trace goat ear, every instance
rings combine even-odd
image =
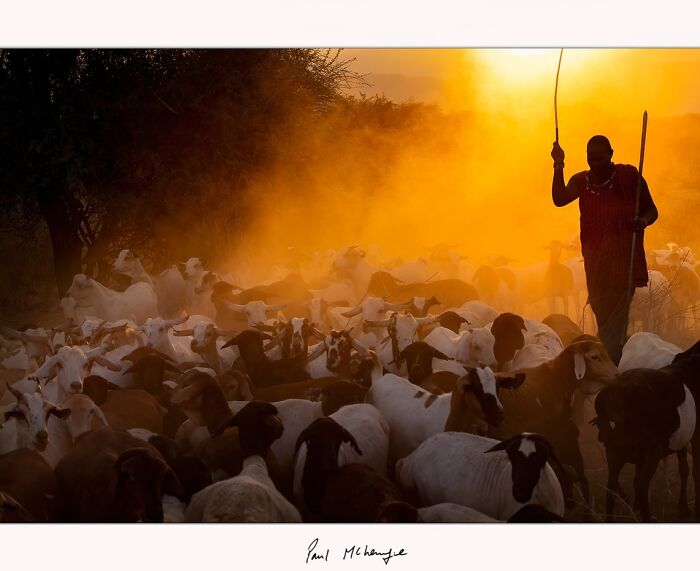
[[[133,459],[151,451],[144,447],[135,447],[127,450],[120,455],[116,461],[114,467],[120,475],[128,476],[131,479],[136,466],[133,466]]]
[[[574,351],[573,359],[574,363],[574,373],[577,380],[581,380],[585,376],[586,372],[586,363],[584,355],[577,351]]]
[[[229,347],[230,346],[237,345],[239,335],[236,335],[227,341],[222,347],[223,348]]]
[[[505,376],[496,375],[497,384],[499,388],[508,389],[516,389],[522,385],[526,378],[526,373],[516,373],[515,375]]]
[[[60,419],[64,419],[71,415],[71,409],[61,409],[54,407],[49,410],[48,414],[53,415]]]
[[[7,410],[4,414],[4,420],[7,421],[13,418],[19,419],[24,418],[24,416],[21,411],[17,410],[19,409],[14,408],[14,409]]]
[[[301,445],[307,441],[307,437],[308,435],[307,430],[303,430],[299,435],[295,445],[295,449],[294,452],[296,454],[301,446]]]
[[[164,477],[163,484],[163,493],[169,495],[177,497],[180,501],[187,502],[188,498],[183,486],[177,476],[172,469],[168,468]]]
[[[433,347],[432,348],[432,354],[434,358],[437,358],[445,360],[450,360],[450,357],[446,355],[437,349]]]
[[[503,441],[498,443],[489,449],[484,451],[484,453],[488,453],[498,451],[506,450],[512,442],[520,437],[520,434],[514,437]]]
[[[343,438],[343,442],[350,443],[351,446],[358,454],[363,455],[363,453],[360,449],[358,444],[354,437],[350,432],[343,428],[344,437]]]
[[[235,426],[239,426],[238,425],[237,415],[235,415],[229,419],[222,424],[211,436],[214,437],[221,435],[227,428]]]
[[[125,370],[122,374],[122,376],[139,371],[140,370],[139,363],[135,363]]]

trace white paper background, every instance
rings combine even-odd
[[[691,2],[667,2],[590,0],[583,2],[510,0],[479,3],[434,1],[305,0],[229,2],[126,1],[103,3],[92,1],[4,3],[0,12],[0,47],[93,47],[98,46],[151,47],[216,46],[383,47],[692,47],[700,45],[697,10]],[[696,525],[485,525],[128,525],[41,525],[0,527],[2,569],[65,569],[202,571],[208,569],[234,571],[263,568],[383,569],[419,569],[454,568],[468,570],[532,569],[573,571],[681,568],[695,568],[694,543],[700,530]],[[345,547],[367,544],[379,551],[404,548],[409,555],[389,561],[388,565],[376,557],[340,561]],[[330,561],[305,564],[308,544],[318,536],[320,551],[330,550]]]

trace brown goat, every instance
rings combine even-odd
[[[72,450],[68,452],[55,468],[57,484],[57,522],[133,522],[142,521],[163,522],[163,513],[161,498],[163,494],[173,495],[182,500],[185,496],[179,481],[160,453],[154,447],[124,431],[103,428],[85,434],[77,440]]]

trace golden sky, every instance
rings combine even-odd
[[[476,264],[502,253],[522,263],[547,259],[542,246],[554,239],[567,240],[579,234],[579,215],[577,203],[558,209],[551,202],[552,161],[550,155],[554,134],[553,95],[559,49],[347,49],[342,55],[375,86],[358,90],[371,95],[387,87],[387,96],[395,100],[437,101],[448,116],[462,117],[464,127],[435,133],[435,145],[418,146],[401,134],[394,144],[398,154],[386,167],[387,181],[368,203],[356,199],[365,188],[362,157],[373,150],[359,147],[348,157],[336,157],[334,165],[318,164],[318,200],[297,199],[292,191],[275,196],[275,205],[314,220],[314,235],[282,224],[277,216],[261,217],[258,227],[265,236],[276,235],[274,247],[287,247],[291,235],[295,244],[307,249],[374,243],[394,255],[414,257],[426,254],[437,242],[457,244]],[[613,161],[638,165],[642,114],[647,109],[649,116],[644,174],[661,214],[658,223],[647,231],[646,246],[660,247],[670,240],[695,247],[700,246],[700,230],[688,213],[699,207],[700,121],[700,101],[700,49],[564,49],[558,94],[559,137],[566,154],[565,178],[586,169],[585,144],[595,134],[608,135],[615,151]],[[281,186],[293,184],[284,174]],[[376,137],[391,136],[378,131]]]

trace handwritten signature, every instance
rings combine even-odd
[[[390,548],[385,551],[379,551],[366,545],[362,546],[353,545],[355,546],[345,548],[342,556],[342,560],[352,560],[353,558],[372,557],[379,557],[387,565],[392,558],[406,556],[407,552],[402,548],[396,551]],[[330,558],[330,549],[325,549],[319,548],[319,539],[315,538],[309,545],[307,550],[306,563],[314,561],[323,561],[328,562]]]

